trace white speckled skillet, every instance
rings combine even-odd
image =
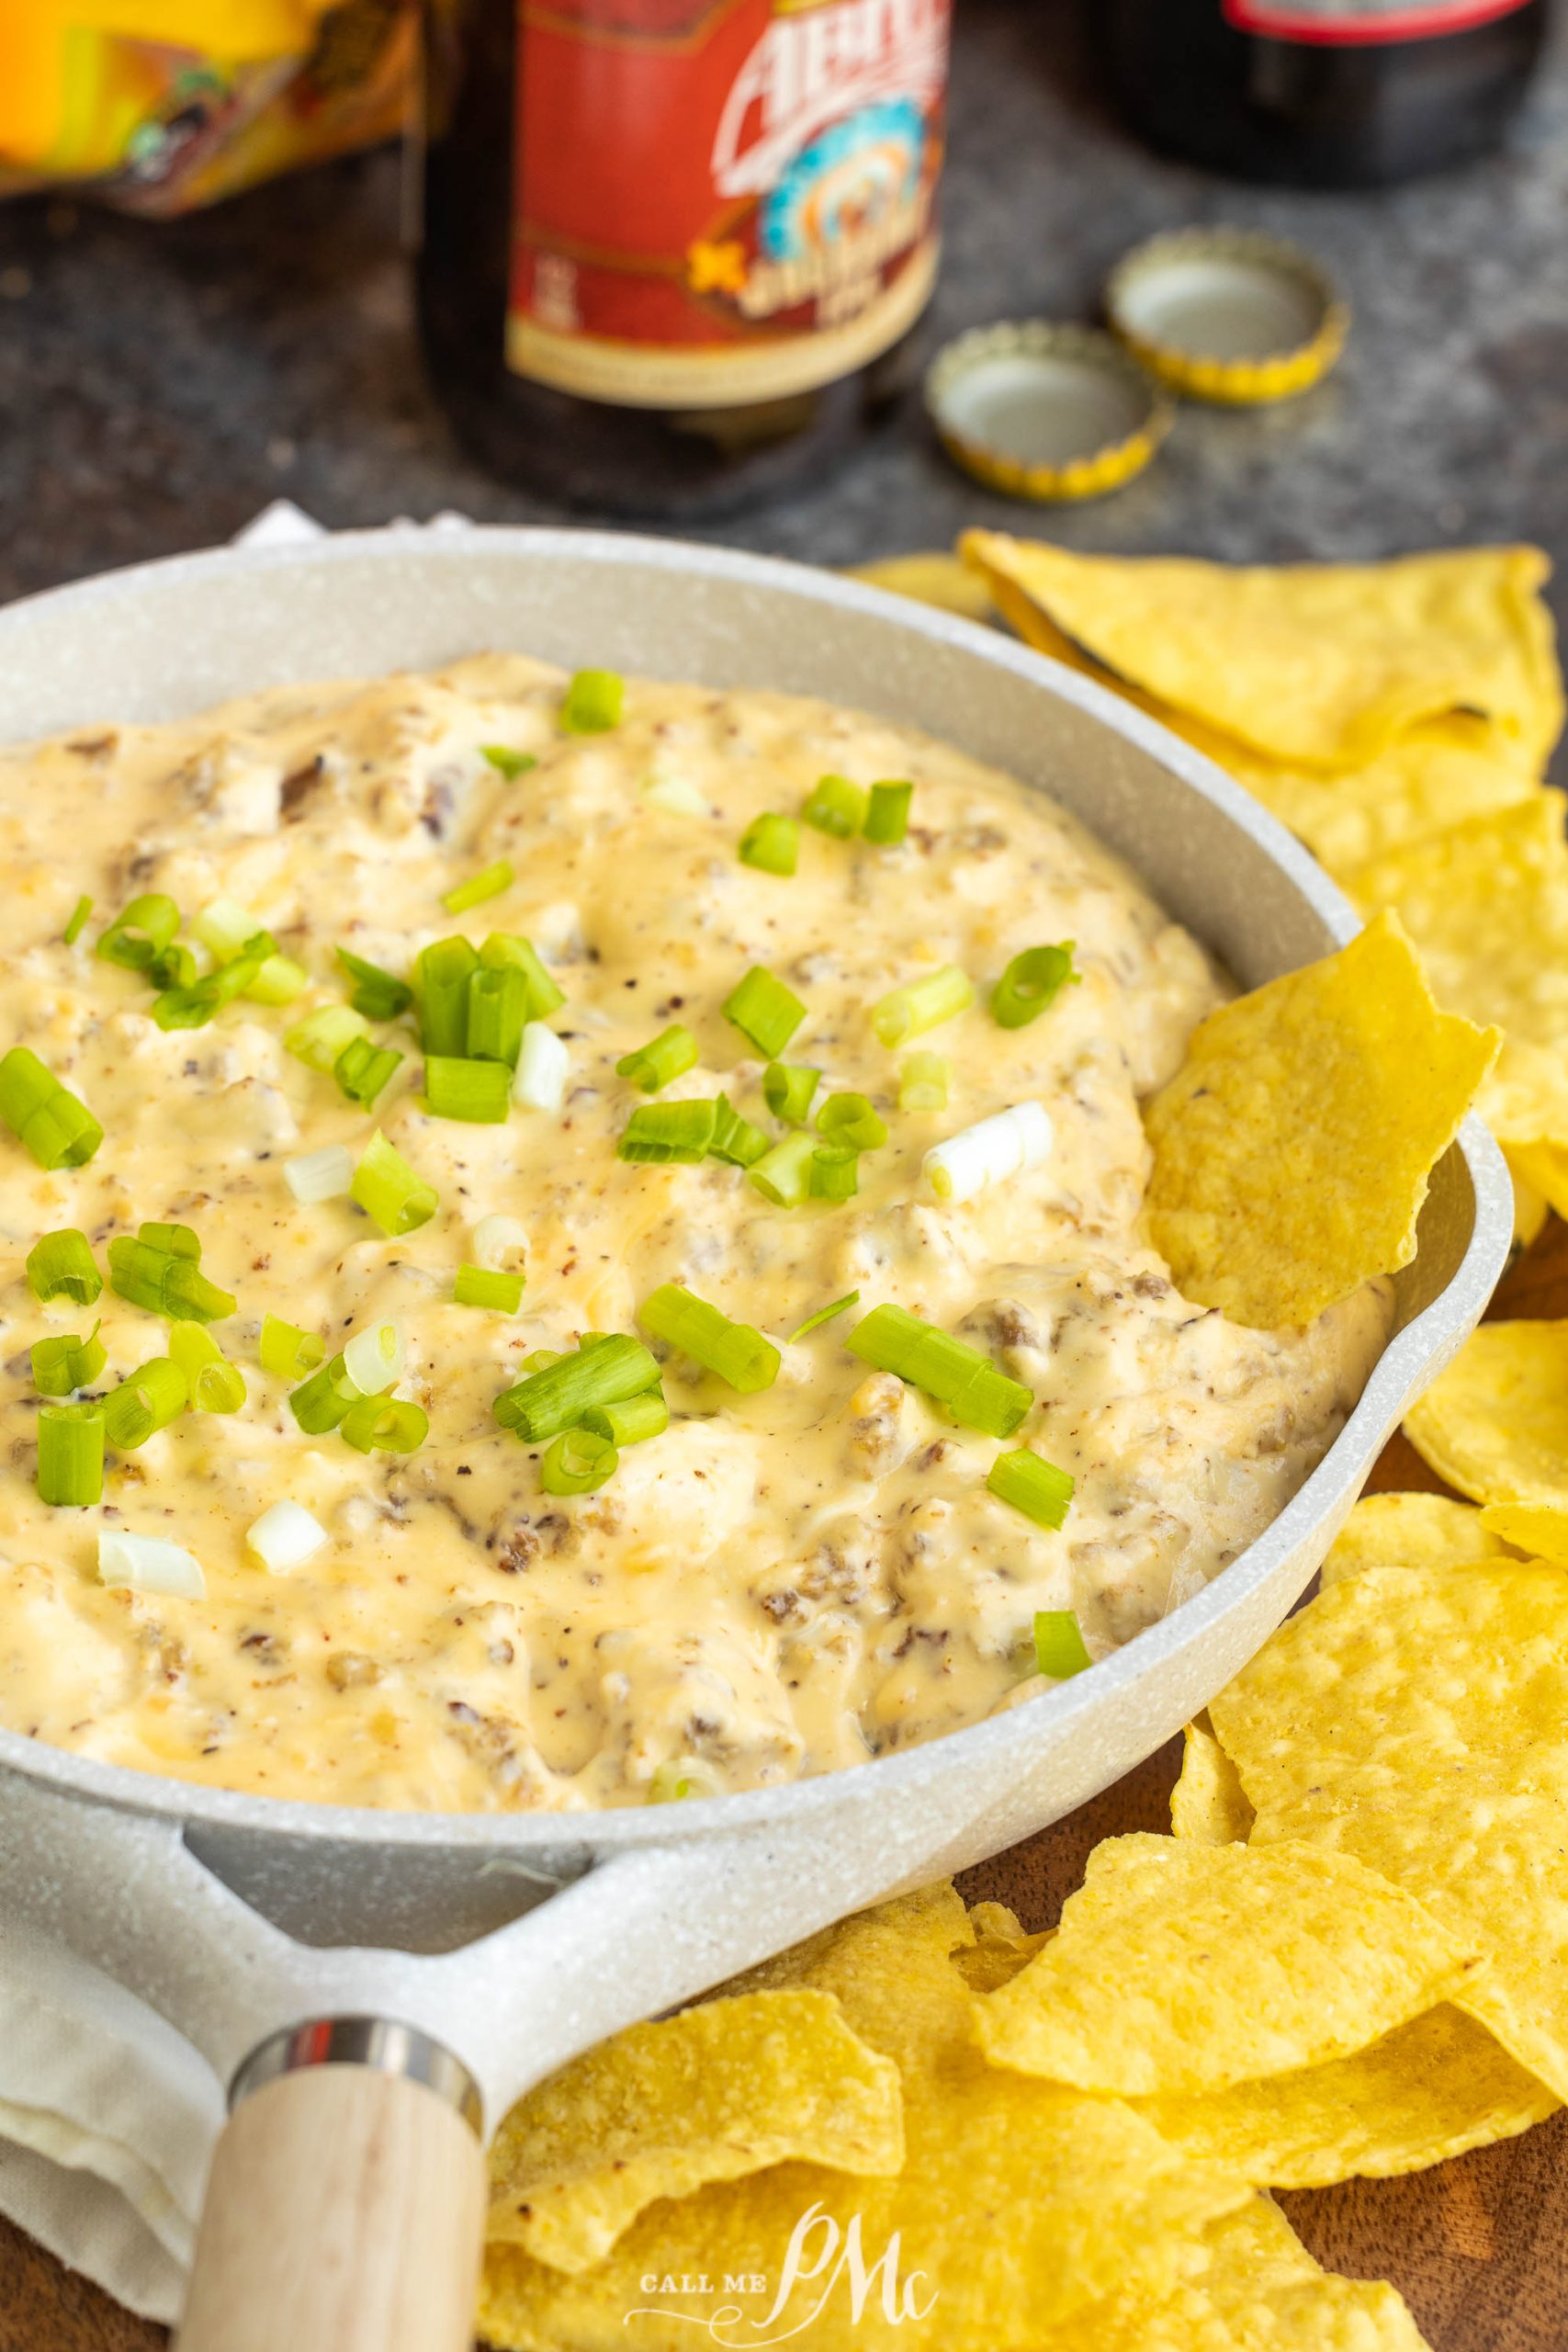
[[[1416,1263],[1398,1279],[1399,1324],[1343,1433],[1270,1529],[1206,1589],[1111,1658],[1046,1697],[912,1751],[770,1792],[583,1816],[392,1815],[208,1791],[67,1755],[0,1730],[0,1883],[9,1910],[107,1968],[188,2033],[226,2080],[243,2069],[245,2096],[222,2141],[183,2338],[188,2352],[432,2350],[461,2340],[477,2242],[478,2141],[454,2119],[470,2076],[489,2119],[576,2051],[886,1893],[962,1867],[1053,1820],[1127,1770],[1207,1701],[1252,1654],[1303,1589],[1399,1416],[1472,1329],[1506,1259],[1512,1193],[1500,1154],[1473,1118],[1435,1174]],[[108,719],[167,719],[271,684],[427,665],[491,647],[704,683],[807,692],[912,722],[1049,789],[1137,868],[1164,904],[1253,985],[1342,943],[1356,927],[1351,910],[1301,848],[1215,767],[1106,691],[994,632],[786,563],[637,537],[560,530],[405,529],[342,537],[304,551],[221,551],[144,567],[29,600],[0,615],[0,741]]]

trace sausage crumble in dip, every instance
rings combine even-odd
[[[1298,1332],[1244,1329],[1181,1298],[1139,1227],[1149,1159],[1139,1113],[1225,984],[1134,877],[1045,797],[902,726],[787,696],[632,682],[565,680],[528,659],[486,655],[433,675],[274,692],[175,726],[109,729],[0,756],[0,823],[10,887],[0,1047],[25,1046],[105,1130],[91,1159],[51,1172],[0,1130],[6,1451],[0,1467],[0,1720],[63,1748],[216,1786],[356,1804],[474,1810],[596,1807],[780,1783],[924,1741],[1050,1687],[1035,1663],[1038,1611],[1060,1657],[1104,1656],[1199,1589],[1261,1532],[1341,1429],[1387,1336],[1390,1288],[1375,1283]],[[109,1442],[99,1500],[73,1508],[39,1498],[33,1345],[102,1322],[93,1400],[205,1328],[246,1389],[237,1410],[183,1409],[138,1445]],[[525,966],[532,1076],[474,1069],[443,985],[445,1104],[502,1103],[491,1121],[434,1114],[415,1006],[399,1017],[342,1023],[355,981],[334,948],[422,986],[421,951],[457,936]],[[172,1326],[108,1282],[92,1305],[37,1298],[25,1262],[42,1235],[77,1228],[100,1269],[144,1225],[186,1227],[232,1314]],[[592,1387],[593,1334],[649,1347],[659,1385],[603,1484],[547,1491],[603,1473],[610,1440],[583,1429],[531,1442],[493,1408],[562,1356]],[[187,1025],[160,1026],[154,1005],[228,967],[201,946],[149,972],[96,952],[113,918],[150,895],[180,910],[178,945],[255,923],[285,962]],[[260,1362],[264,1317],[295,1328],[327,1373],[352,1336],[394,1325],[403,1413],[360,1416],[361,1452]],[[942,1403],[849,1343],[886,1306],[959,1342],[987,1401]],[[423,1221],[390,1234],[342,1187],[378,1130],[400,1158],[376,1204],[395,1224],[401,1164],[437,1201]],[[668,1285],[705,1304],[739,1389],[644,1317]],[[1024,1450],[1061,1474],[1054,1528],[987,1485],[997,1457]],[[344,1026],[402,1057],[368,1109],[333,1074]],[[724,1009],[751,970],[768,975],[751,1027],[805,1010],[772,1057]],[[1036,966],[1003,1026],[992,993],[1015,956],[1066,944],[1052,992]],[[317,1523],[316,1549],[251,1547],[247,1532],[282,1502]],[[453,1295],[460,1266],[526,1274],[520,1305],[470,1304]],[[628,1160],[626,1135],[675,1128],[705,1156]],[[960,1149],[945,1197],[926,1155],[987,1117],[1021,1114]],[[769,1060],[820,1074],[795,1126],[769,1106],[800,1109]],[[696,1058],[678,1040],[626,1077],[616,1065],[671,1029],[689,1032]],[[172,1576],[148,1561],[151,1537],[189,1557]],[[154,1286],[179,1239],[146,1236]],[[61,935],[80,896],[96,909],[71,945]]]

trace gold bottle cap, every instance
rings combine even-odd
[[[1153,379],[1112,337],[1098,330],[1028,319],[973,329],[939,351],[925,379],[926,408],[945,447],[957,463],[987,485],[1016,496],[1043,501],[1088,499],[1117,488],[1145,467],[1173,422],[1173,409]]]
[[[1165,383],[1191,397],[1234,404],[1261,403],[1290,397],[1321,380],[1340,356],[1351,322],[1348,308],[1321,266],[1299,248],[1262,233],[1217,228],[1192,230],[1157,236],[1127,254],[1114,269],[1104,291],[1109,324],[1132,353]]]

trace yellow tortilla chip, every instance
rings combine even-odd
[[[1552,1204],[1545,1191],[1540,1188],[1529,1170],[1532,1155],[1517,1146],[1505,1148],[1504,1155],[1507,1163],[1514,1193],[1514,1243],[1517,1250],[1529,1250],[1543,1230]],[[1568,1166],[1561,1171],[1562,1189],[1568,1194]]]
[[[993,2064],[1089,2091],[1130,2097],[1209,2092],[1341,2058],[1465,1987],[1477,1972],[1478,1939],[1453,1936],[1402,1891],[1348,1856],[1328,1854],[1309,1844],[1219,1845],[1138,1834],[1104,1841],[1089,1857],[1083,1884],[1065,1904],[1057,1937],[1008,1985],[976,2005],[978,2043]]]
[[[515,2243],[560,2271],[582,2271],[602,2257],[647,2204],[799,2157],[850,2174],[893,2174],[904,2160],[898,2070],[850,2032],[831,1995],[802,1988],[715,2000],[660,2021],[635,2026],[574,2062],[527,2094],[503,2120],[491,2154],[490,2239]]]
[[[992,601],[983,579],[956,557],[940,550],[897,556],[850,568],[847,575],[893,593],[980,622],[994,618]]]
[[[479,2320],[484,2336],[525,2352],[686,2352],[721,2306],[737,2313],[727,2338],[783,2335],[827,2298],[803,2345],[849,2343],[871,2352],[1037,2352],[1043,2335],[1113,2292],[1134,2291],[1156,2303],[1209,2262],[1203,2234],[1210,2222],[1248,2201],[1247,2186],[1170,2148],[1131,2108],[988,2070],[972,2044],[970,1993],[948,1958],[972,1933],[952,1890],[852,1919],[784,1958],[801,1979],[836,1994],[851,2024],[897,2058],[903,2076],[908,2156],[896,2179],[854,2179],[810,2164],[791,2163],[649,2207],[593,2270],[568,2278],[511,2245],[489,2249]],[[891,2312],[884,2298],[889,2266],[872,2276],[858,2319],[852,2317],[851,2225],[864,2272],[891,2254],[898,2282]],[[771,2324],[762,2325],[788,2284],[792,2241],[817,2272],[795,2281]],[[706,2277],[714,2292],[681,2292],[681,2283]],[[758,2278],[754,2291],[727,2280]]]
[[[1497,1047],[1495,1035],[1437,1010],[1409,942],[1393,917],[1378,918],[1341,952],[1287,975],[1212,1013],[1194,1032],[1182,1069],[1146,1107],[1145,1125],[1156,1155],[1146,1201],[1149,1232],[1183,1295],[1246,1324],[1269,1329],[1304,1324],[1372,1278],[1406,1265],[1416,1255],[1417,1221],[1432,1166],[1449,1146]]]
[[[1555,2111],[1560,2102],[1549,2088],[1511,2057],[1481,2024],[1446,2002],[1340,2060],[1201,2096],[1142,2098],[1135,2105],[1163,2137],[1261,2186],[1286,2188],[1325,2186],[1354,2177],[1384,2177],[1421,2170],[1467,2149],[1515,2135]]]
[[[1205,1716],[1185,1726],[1183,1765],[1170,1800],[1172,1835],[1176,1838],[1212,1845],[1247,1841],[1254,1814],[1234,1766],[1213,1735]]]
[[[1416,1492],[1390,1492],[1363,1497],[1354,1507],[1319,1570],[1323,1590],[1370,1566],[1444,1567],[1506,1555],[1508,1546],[1487,1528],[1475,1506],[1438,1495]]]
[[[1540,795],[1536,780],[1503,761],[1449,739],[1454,721],[1429,721],[1359,768],[1325,775],[1251,758],[1238,749],[1220,748],[1219,763],[1311,850],[1329,872],[1340,877],[1373,859],[1417,842],[1466,820],[1517,806]]]
[[[1384,564],[1242,569],[1182,559],[1124,559],[1075,555],[1056,547],[973,530],[960,540],[964,558],[983,573],[1010,619],[1024,597],[1037,624],[1024,632],[1050,651],[1062,639],[1113,675],[1272,760],[1329,769],[1363,764],[1419,722],[1459,711],[1482,713],[1529,767],[1541,763],[1562,726],[1562,701],[1550,616],[1540,593],[1551,567],[1538,548],[1476,548],[1409,557]]]
[[[1538,1504],[1501,1502],[1487,1505],[1479,1514],[1484,1527],[1502,1546],[1508,1546],[1529,1560],[1546,1560],[1560,1567],[1568,1567],[1568,1509]]]
[[[1373,1568],[1345,1580],[1290,1619],[1210,1710],[1216,1730],[1258,1812],[1249,1852],[1306,1840],[1359,1860],[1400,1886],[1488,1961],[1459,2002],[1560,2098],[1568,2096],[1568,1875],[1562,1854],[1568,1807],[1568,1578],[1550,1565],[1495,1561],[1452,1569]]]
[[[1010,1981],[1030,1960],[1051,1940],[1054,1930],[1029,1934],[1008,1905],[984,1901],[970,1907],[969,1919],[976,1939],[973,1946],[959,1949],[952,1954],[952,1962],[973,1993],[987,1993]]]
[[[1404,1430],[1421,1456],[1447,1483],[1479,1502],[1529,1502],[1568,1508],[1568,1320],[1495,1320],[1479,1326],[1450,1365],[1408,1411]]]
[[[1212,2257],[1207,2268],[1164,2303],[1152,2308],[1133,2294],[1089,2312],[1068,2340],[1043,2339],[1038,2352],[1431,2352],[1405,2304],[1391,2284],[1342,2278],[1320,2269],[1273,2200],[1260,2196],[1212,2225],[1206,2238]]]

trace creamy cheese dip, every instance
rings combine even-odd
[[[905,727],[781,695],[631,683],[613,732],[564,735],[558,672],[497,655],[427,676],[276,692],[174,727],[109,729],[0,757],[0,824],[8,887],[0,1046],[29,1045],[103,1122],[106,1142],[85,1168],[46,1175],[1,1132],[0,1718],[50,1743],[141,1769],[278,1796],[449,1809],[570,1808],[643,1802],[662,1765],[703,1791],[744,1789],[846,1766],[971,1723],[1034,1691],[1033,1612],[1072,1609],[1096,1657],[1155,1622],[1233,1560],[1282,1507],[1338,1431],[1386,1338],[1389,1290],[1373,1285],[1302,1332],[1253,1332],[1184,1301],[1139,1230],[1148,1162],[1138,1102],[1176,1070],[1191,1028],[1225,991],[1201,951],[1126,870],[1047,798]],[[31,1342],[103,1318],[107,1388],[168,1347],[166,1327],[107,1291],[90,1313],[32,1297],[23,1260],[42,1231],[79,1226],[96,1253],[145,1219],[186,1221],[238,1312],[212,1330],[250,1386],[235,1416],[187,1412],[136,1452],[110,1454],[101,1506],[51,1510],[36,1497]],[[400,975],[425,944],[457,933],[525,934],[567,994],[551,1022],[571,1056],[564,1107],[476,1126],[427,1114],[412,1026],[378,1031],[406,1057],[372,1118],[282,1046],[300,1013],[346,995],[335,942]],[[694,1031],[703,1058],[657,1100],[727,1094],[773,1137],[757,1056],[719,1007],[750,965],[768,966],[808,1007],[784,1057],[874,1098],[890,1129],[849,1203],[775,1208],[732,1165],[625,1165],[615,1147],[640,1095],[614,1066],[674,1021]],[[663,1366],[671,1421],[595,1494],[542,1494],[539,1457],[491,1418],[528,1351],[637,1327],[639,1303],[676,1282],[784,1347],[777,1384],[745,1397],[677,1356]],[[251,910],[313,979],[286,1010],[239,1000],[202,1029],[161,1032],[145,979],[95,957],[91,943],[128,899],[157,889],[191,917],[221,892]],[[983,1350],[1037,1399],[1017,1435],[1077,1482],[1066,1524],[1052,1533],[986,1491],[998,1447],[845,1349],[845,1334],[880,1302],[896,1302]],[[265,1311],[341,1345],[354,1329],[395,1315],[408,1334],[407,1395],[429,1410],[429,1441],[406,1458],[304,1435],[254,1351]],[[795,812],[823,774],[914,780],[909,835],[892,849],[803,831],[793,879],[740,864],[739,835],[760,811]],[[441,1197],[431,1222],[390,1240],[346,1199],[299,1205],[284,1161],[334,1142],[360,1153],[377,1124]],[[916,1043],[952,1062],[947,1108],[909,1114],[867,1009],[888,989],[953,963],[974,978],[976,1004]],[[1055,1133],[1045,1162],[952,1206],[921,1176],[927,1148],[990,1113],[1037,1100]],[[481,1219],[502,1212],[526,1228],[526,1293],[515,1317],[454,1304],[452,1281]],[[103,1529],[170,1538],[202,1564],[204,1599],[105,1588],[96,1570]],[[997,1026],[987,998],[1013,954],[1070,939],[1081,979],[1027,1027]],[[293,1574],[268,1574],[244,1531],[285,1496],[316,1515],[330,1543]],[[439,903],[455,881],[505,858],[516,883],[458,921]],[[793,1345],[784,1335],[852,1288],[860,1306]],[[538,759],[509,782],[480,751],[500,744]],[[77,945],[60,936],[80,892],[97,909]]]

